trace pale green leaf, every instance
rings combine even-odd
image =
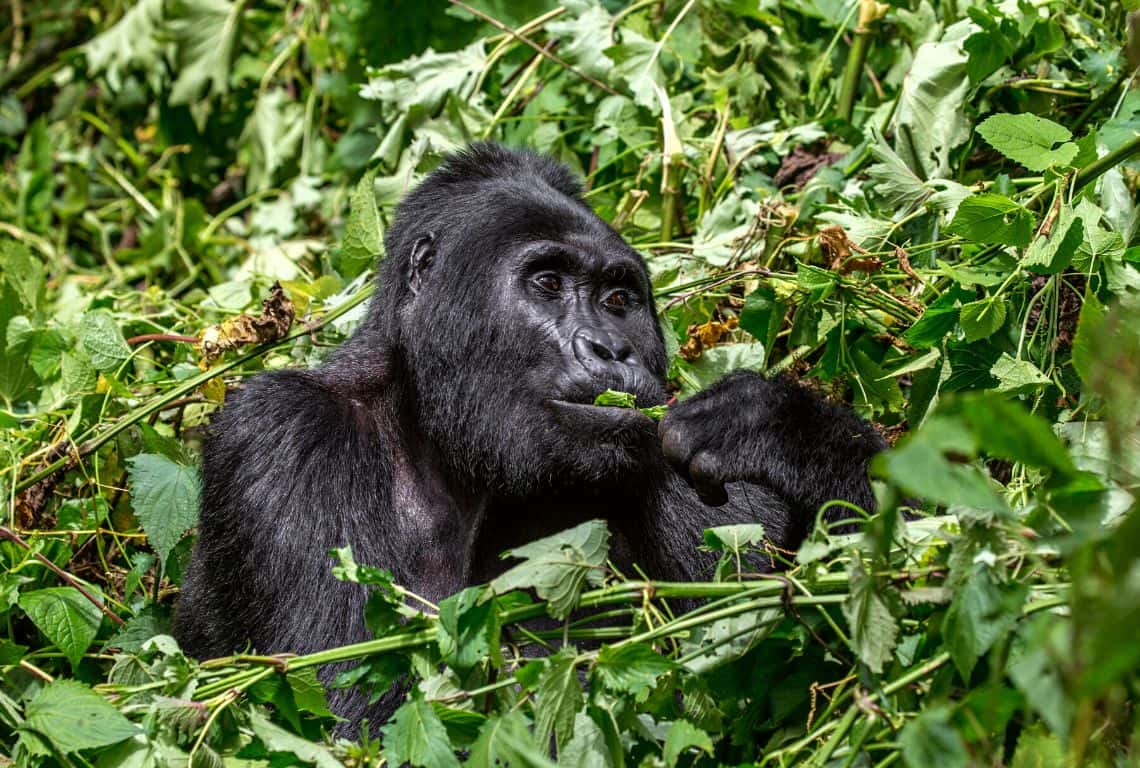
[[[1005,352],[1001,356],[989,372],[999,381],[996,391],[1012,394],[1026,394],[1037,390],[1052,383],[1051,379],[1044,375],[1037,366],[1030,361],[1017,359]]]
[[[571,646],[564,648],[549,658],[539,678],[535,695],[535,732],[539,741],[545,743],[553,732],[557,744],[566,744],[573,734],[575,713],[582,707],[583,690],[577,674],[575,659],[578,652]]]
[[[602,569],[608,556],[610,535],[605,523],[599,520],[593,520],[567,530],[508,551],[506,555],[525,560],[493,580],[490,585],[495,594],[502,594],[517,589],[533,588],[541,599],[549,600],[548,612],[555,618],[565,618],[576,606],[585,583],[600,585],[603,577]]]
[[[95,368],[105,373],[113,373],[130,357],[131,351],[112,315],[105,310],[96,310],[86,313],[83,317],[80,329],[80,343]]]
[[[563,768],[609,768],[614,765],[607,747],[604,732],[585,711],[580,711],[575,714],[573,725],[573,737],[558,751],[559,765]]]
[[[230,2],[226,0],[173,0],[170,7],[170,25],[177,47],[175,67],[176,78],[172,85],[169,101],[173,105],[189,105],[209,94],[213,96],[224,95],[228,91],[231,66],[237,51],[243,10],[246,4],[245,0]]]
[[[696,749],[710,756],[713,755],[713,745],[708,733],[685,720],[677,720],[671,724],[666,738],[663,750],[663,757],[668,768],[674,768],[677,764],[679,757],[690,749]]]

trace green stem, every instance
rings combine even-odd
[[[874,38],[874,25],[881,16],[879,5],[875,0],[860,0],[858,20],[853,43],[848,55],[841,83],[837,104],[837,117],[849,123],[852,118],[856,94],[868,53]]]
[[[1140,135],[1099,159],[1081,169],[1077,174],[1075,182],[1076,188],[1080,189],[1098,178],[1106,172],[1119,165],[1124,163],[1140,152]]]

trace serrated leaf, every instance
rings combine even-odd
[[[86,352],[95,368],[105,373],[113,373],[131,356],[131,351],[112,315],[104,310],[95,310],[84,315],[80,327],[80,344]]]
[[[208,94],[214,96],[224,95],[228,91],[231,65],[238,46],[244,3],[224,0],[174,0],[170,7],[170,27],[176,43],[176,78],[171,87],[169,103],[173,105],[190,105]]]
[[[978,567],[955,592],[947,613],[943,630],[949,652],[964,681],[969,682],[971,673],[977,661],[1006,632],[1020,619],[1024,592],[1016,588],[1001,588],[994,581],[988,568]]]
[[[81,750],[109,746],[140,733],[141,729],[131,722],[106,700],[78,681],[61,679],[50,683],[38,692],[27,705],[25,715],[27,727],[48,740],[61,752],[66,754]]]
[[[1037,366],[1027,360],[1019,360],[1014,358],[1007,353],[1003,353],[991,369],[991,373],[998,381],[997,391],[1009,394],[1024,394],[1035,391],[1052,383],[1051,379],[1044,375]]]
[[[573,647],[566,647],[550,657],[538,681],[535,697],[535,733],[539,741],[545,743],[553,732],[558,745],[566,744],[573,734],[575,713],[582,707],[583,690],[577,674],[576,651]]]
[[[907,768],[966,768],[970,763],[969,754],[961,737],[954,727],[949,710],[943,706],[924,711],[916,718],[907,723],[900,734],[899,741],[904,762]]]
[[[710,756],[713,754],[713,746],[709,734],[685,720],[676,720],[670,726],[663,749],[663,757],[668,768],[674,768],[677,764],[678,760],[682,753],[694,748],[699,750]]]
[[[346,223],[342,245],[341,268],[342,276],[349,279],[359,274],[365,269],[376,262],[383,250],[383,227],[375,198],[374,180],[375,170],[365,173],[357,184],[351,196],[349,217]]]
[[[342,763],[336,759],[328,749],[322,745],[293,734],[270,721],[257,710],[250,710],[249,723],[254,733],[268,752],[295,756],[306,763],[322,768],[343,768]],[[440,763],[441,767],[450,764]]]
[[[527,720],[519,710],[508,710],[504,715],[490,717],[481,728],[478,737],[471,747],[469,757],[465,764],[473,768],[495,768],[506,765],[534,768],[553,768],[555,764],[549,759],[548,746],[539,747],[529,729]]]
[[[485,40],[480,39],[459,50],[439,53],[428,47],[422,54],[408,57],[401,62],[387,65],[373,72],[368,82],[360,88],[360,96],[365,99],[380,101],[398,114],[414,110],[433,115],[439,111],[450,93],[466,98],[467,92],[486,64]]]
[[[320,717],[332,717],[333,713],[329,710],[325,687],[317,677],[315,668],[307,668],[287,672],[286,680],[291,690],[298,710],[310,713]]]
[[[612,691],[631,693],[640,701],[644,700],[657,684],[659,678],[677,667],[676,663],[655,651],[652,647],[644,643],[627,643],[621,645],[603,647],[599,653],[594,669],[594,673],[603,686]]]
[[[64,654],[74,669],[96,636],[102,620],[102,611],[74,587],[66,586],[42,589],[22,594],[19,599],[20,607],[47,638]]]
[[[1001,328],[1005,321],[1007,314],[1006,305],[1000,296],[993,296],[965,304],[960,308],[959,321],[968,343],[987,338]]]
[[[1076,144],[1071,142],[1072,134],[1069,130],[1050,120],[1031,114],[995,114],[977,126],[977,133],[995,149],[1010,159],[1033,171],[1041,172],[1053,166],[1068,166],[1076,156],[1078,149]]]
[[[1022,206],[1007,197],[992,193],[982,193],[963,200],[946,232],[980,243],[1019,246],[1027,245],[1032,237],[1033,219],[1032,214]]]
[[[1064,270],[1069,266],[1084,240],[1084,227],[1081,219],[1075,216],[1072,208],[1066,204],[1062,206],[1056,223],[1048,237],[1040,236],[1033,239],[1021,260],[1021,265],[1030,271],[1041,274],[1053,274]]]
[[[508,551],[505,556],[523,558],[525,562],[515,566],[493,580],[490,585],[495,594],[503,594],[512,590],[533,588],[541,599],[549,601],[548,613],[555,618],[564,619],[576,606],[584,584],[601,585],[603,577],[602,568],[608,556],[610,534],[604,521],[592,520],[570,529]]]
[[[931,191],[900,157],[879,136],[871,148],[872,154],[878,162],[866,169],[872,183],[867,185],[869,189],[884,199],[885,204],[893,209],[911,209],[930,195]]]
[[[87,71],[91,74],[102,74],[107,84],[114,91],[121,89],[128,74],[136,70],[146,74],[148,82],[155,90],[159,90],[166,68],[165,59],[170,45],[160,37],[163,30],[165,0],[141,0],[129,7],[116,23],[92,39],[81,48],[87,59]]]
[[[604,732],[585,711],[579,711],[574,717],[573,738],[559,750],[558,761],[560,768],[609,768],[614,765],[607,747]]]
[[[885,664],[891,659],[898,632],[897,621],[878,592],[877,582],[866,573],[860,560],[854,559],[849,570],[850,594],[841,606],[850,630],[850,642],[852,649],[863,663],[874,673],[881,673]]]
[[[482,661],[493,649],[497,654],[499,647],[499,623],[493,602],[480,600],[486,589],[482,586],[473,586],[449,597],[439,603],[439,621],[437,637],[441,655],[445,663],[463,673]]]
[[[389,765],[408,765],[426,768],[440,768],[459,767],[459,762],[451,747],[445,727],[429,703],[419,698],[411,698],[398,708],[391,721],[383,730],[384,737],[383,742]]]
[[[179,464],[160,454],[140,454],[129,459],[128,477],[133,510],[151,545],[163,564],[183,535],[196,523],[199,500],[199,480],[196,468]]]

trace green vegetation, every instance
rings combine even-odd
[[[1137,199],[1140,139],[1136,0],[709,0],[382,3],[378,0],[7,0],[0,17],[0,448],[7,513],[0,529],[0,766],[442,765],[548,765],[564,765],[1123,766],[1140,762],[1140,233]],[[876,463],[881,512],[849,510],[861,533],[815,532],[797,555],[771,549],[758,525],[711,529],[704,543],[721,561],[703,584],[649,583],[607,567],[608,533],[596,522],[517,550],[506,574],[431,607],[341,549],[337,574],[374,586],[368,617],[376,640],[308,656],[186,660],[166,633],[194,530],[199,438],[228,387],[262,370],[315,364],[358,322],[385,226],[399,197],[446,149],[482,137],[538,148],[582,171],[591,204],[648,257],[681,398],[736,368],[791,372],[848,400],[899,442]],[[357,661],[335,684],[384,687],[408,674],[412,693],[379,739],[333,742],[318,665]],[[740,571],[748,549],[786,563],[778,577]],[[926,517],[903,523],[901,502],[921,500]],[[550,615],[561,627],[538,631],[528,619]]]

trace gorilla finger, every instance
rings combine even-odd
[[[722,481],[719,476],[719,471],[720,462],[714,454],[708,451],[701,451],[695,455],[689,466],[689,475],[698,494],[705,503],[714,506],[720,506],[727,502],[727,494]]]
[[[686,430],[676,427],[676,420],[670,421],[668,415],[659,428],[659,435],[664,456],[670,465],[680,473],[686,474],[691,457],[694,451],[693,441],[686,436]]]

